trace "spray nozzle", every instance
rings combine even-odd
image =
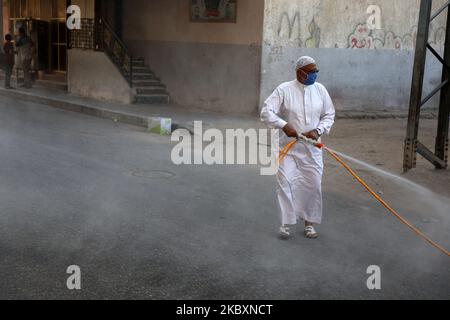
[[[321,143],[319,143],[315,144],[316,147],[320,149],[322,149],[326,146],[325,145]]]
[[[314,146],[320,149],[322,149],[326,146],[324,144],[320,143],[315,140],[308,138],[307,137],[303,135],[299,135],[299,140],[300,140],[306,143]]]

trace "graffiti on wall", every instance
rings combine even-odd
[[[311,36],[307,39],[305,44],[307,48],[319,48],[320,44],[321,30],[313,17],[313,19],[311,23],[310,23],[308,28],[310,35]]]
[[[370,29],[366,23],[362,23],[357,25],[348,39],[348,48],[355,49],[391,49],[398,50],[414,48],[417,31],[416,27],[412,28],[411,32],[403,36],[397,36],[394,32],[381,30]]]
[[[321,34],[321,30],[319,26],[316,22],[316,20],[314,17],[308,26],[308,30],[309,34],[307,39],[303,43],[302,38],[301,18],[299,12],[295,12],[291,17],[288,12],[284,12],[281,16],[277,32],[279,39],[287,40],[296,43],[299,47],[304,45],[309,48],[318,48],[320,44]]]
[[[402,36],[398,36],[393,31],[378,30],[370,29],[366,23],[360,23],[355,28],[348,38],[348,48],[355,49],[382,49],[405,50],[409,50],[416,47],[417,27],[412,27],[410,32]],[[445,28],[441,27],[435,28],[432,27],[430,31],[430,43],[438,50],[443,50],[445,35]]]
[[[281,16],[277,32],[279,37],[279,38],[288,40],[298,42],[299,46],[303,45],[302,44],[301,39],[301,35],[300,12],[295,12],[291,18],[288,12],[284,12]]]
[[[322,1],[318,6],[314,6],[312,12],[304,12],[297,10],[283,11],[274,22],[277,29],[273,29],[275,38],[273,38],[274,44],[283,46],[285,45],[297,47],[315,48],[326,47],[358,49],[379,50],[383,49],[392,50],[410,50],[415,49],[417,33],[417,26],[412,27],[405,33],[400,33],[389,28],[384,28],[388,23],[383,23],[382,8],[379,6],[371,5],[363,15],[363,20],[361,20],[340,26],[333,26],[336,28],[327,33],[321,26],[321,19],[327,28],[329,28],[334,25],[328,20],[322,20],[324,15]],[[436,22],[431,25],[430,32],[430,43],[437,51],[444,51],[445,33],[445,27]]]
[[[429,42],[432,47],[439,52],[443,52],[445,44],[446,28],[442,26],[440,27],[436,27],[436,26],[432,24],[430,30],[430,37]]]

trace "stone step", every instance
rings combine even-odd
[[[63,83],[54,81],[46,80],[38,80],[37,79],[36,84],[46,88],[50,88],[60,90],[66,91],[68,90],[68,86],[67,83]]]
[[[149,73],[154,74],[150,69],[149,67],[143,66],[133,66],[133,73]]]
[[[135,64],[137,63],[133,63],[132,67],[133,73],[141,73],[150,74],[154,75],[154,74],[150,68],[143,62],[142,63]],[[117,65],[121,65],[121,62],[115,59],[113,59],[113,62]],[[129,69],[128,66],[126,67],[127,71]]]
[[[156,77],[156,76],[153,72],[148,69],[144,70],[145,69],[139,70],[137,70],[133,69],[133,75],[140,76],[146,75],[150,75]]]
[[[161,94],[168,94],[166,88],[161,86],[152,86],[148,87],[142,87],[136,88],[136,91],[137,95],[142,95]]]
[[[133,58],[132,69],[133,72],[132,77],[132,85],[136,92],[135,99],[135,104],[168,104],[170,100],[170,97],[167,91],[167,88],[149,67],[146,63],[145,59],[141,58]]]
[[[145,89],[154,87],[158,88],[162,88],[166,89],[166,85],[160,82],[161,81],[151,80],[144,80],[136,82],[133,83],[133,87],[139,89]]]
[[[160,82],[160,80],[153,79],[147,80],[139,80],[133,79],[133,87],[137,88],[142,87],[151,87],[155,86],[162,87],[166,88],[166,86]]]
[[[67,82],[57,81],[46,79],[36,79],[33,85],[37,85],[37,86],[46,88],[55,89],[63,91],[67,91],[68,87]],[[18,80],[16,76],[16,75],[15,71],[14,74],[11,78],[11,84],[12,86],[21,85],[24,83],[23,72],[21,75],[20,74]],[[3,84],[5,77],[3,72],[0,72],[0,86],[3,86]]]
[[[136,103],[139,104],[168,104],[170,100],[170,99],[169,95],[165,94],[153,94],[149,95],[137,95],[136,98]]]
[[[161,80],[154,75],[155,74],[147,73],[133,73],[132,78],[133,78],[133,82],[141,80],[152,80],[159,81]]]
[[[136,67],[145,67],[146,65],[146,64],[145,60],[139,60],[133,59],[133,66]]]

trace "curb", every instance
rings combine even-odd
[[[374,112],[369,111],[365,112],[359,111],[341,111],[337,110],[336,119],[347,119],[370,120],[393,119],[408,119],[409,115],[408,112],[391,112],[387,111],[383,112]],[[438,119],[438,111],[421,111],[421,119]]]
[[[69,102],[61,99],[46,97],[24,92],[22,91],[8,90],[0,88],[0,95],[12,98],[16,98],[23,101],[37,103],[67,111],[75,112],[97,117],[111,120],[115,122],[119,122],[144,128],[151,130],[155,128],[150,126],[153,124],[160,124],[164,117],[147,117],[129,113],[115,111],[97,106],[95,106],[73,102]]]

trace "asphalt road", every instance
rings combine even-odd
[[[170,160],[172,145],[169,138],[150,134],[138,128],[44,106],[7,99],[0,97],[0,299],[390,299],[450,299],[450,260],[419,239],[390,216],[374,201],[329,161],[324,182],[325,220],[320,230],[322,237],[315,241],[304,239],[300,228],[289,242],[277,238],[278,219],[274,177],[261,177],[256,166],[174,166]],[[429,203],[418,195],[397,187],[398,193],[390,199],[416,224],[449,249],[450,209],[444,199],[431,201],[440,208],[432,210]],[[372,265],[380,266],[382,274],[382,290],[368,291],[366,269]],[[71,265],[80,265],[82,290],[68,291],[66,268]]]

